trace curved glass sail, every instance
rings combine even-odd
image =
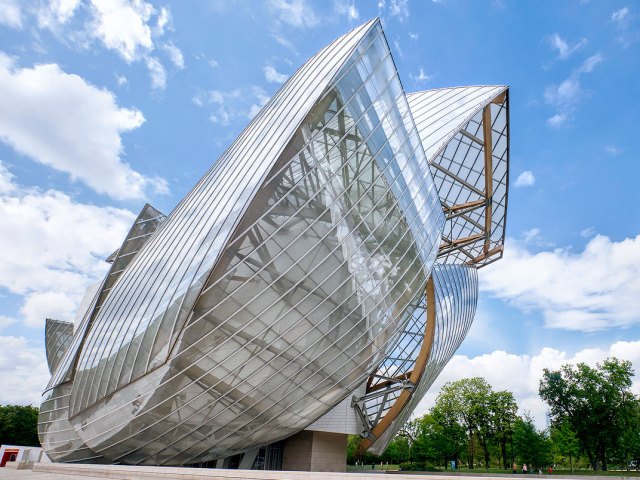
[[[46,319],[45,328],[45,346],[48,366],[50,373],[54,372],[59,362],[70,345],[73,337],[73,323],[50,319]]]

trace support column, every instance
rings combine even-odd
[[[286,471],[338,472],[346,472],[346,464],[347,434],[305,430],[285,440],[282,469]]]

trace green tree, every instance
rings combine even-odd
[[[600,468],[607,470],[608,452],[620,448],[626,423],[633,417],[633,410],[637,400],[629,390],[632,383],[633,371],[630,362],[611,358],[593,368],[581,362],[575,366],[566,365],[557,371],[544,370],[539,390],[540,396],[550,405],[552,421],[557,424],[567,421],[580,440],[580,446],[587,455],[592,468],[596,470]]]
[[[551,442],[544,432],[537,431],[531,418],[526,416],[522,419],[517,419],[514,424],[513,441],[514,451],[521,463],[527,463],[532,472],[549,464],[551,459]]]
[[[451,382],[444,385],[436,401],[436,406],[447,415],[456,419],[466,430],[468,438],[468,464],[470,469],[474,468],[474,456],[476,435],[480,440],[484,452],[486,468],[489,468],[489,455],[488,442],[492,433],[490,426],[490,397],[492,393],[491,387],[484,378],[474,377]]]
[[[505,469],[509,469],[513,461],[507,455],[507,445],[512,439],[514,425],[517,418],[517,404],[512,393],[507,391],[499,391],[491,394],[489,398],[489,407],[491,427],[493,435],[498,445],[503,467]]]
[[[0,406],[0,444],[9,444],[29,446],[40,446],[37,430],[38,409],[32,406],[10,405]]]
[[[456,467],[459,468],[458,461],[467,449],[467,440],[466,429],[458,420],[457,416],[451,411],[443,407],[438,401],[431,411],[431,417],[434,424],[429,433],[434,437],[434,448],[439,458],[440,462],[447,468],[452,460],[456,462]]]
[[[386,450],[381,456],[381,460],[393,464],[399,464],[408,461],[410,456],[409,450],[410,448],[410,443],[408,438],[403,436],[396,436],[390,443]]]
[[[382,458],[368,451],[363,449],[361,444],[362,438],[360,435],[349,435],[347,441],[347,464],[355,464],[356,460],[360,464],[372,464],[379,463]]]
[[[636,398],[629,401],[629,407],[624,412],[622,420],[622,432],[619,440],[617,452],[618,458],[627,470],[629,470],[631,461],[635,462],[635,466],[636,470],[640,469],[640,399]]]
[[[580,445],[577,437],[575,433],[568,422],[564,422],[551,428],[551,434],[552,446],[556,453],[562,456],[569,458],[571,472],[575,471],[574,470],[573,460],[579,455],[580,449]]]

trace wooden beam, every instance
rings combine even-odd
[[[485,205],[487,199],[483,198],[478,200],[450,206],[443,205],[443,210],[446,212],[456,212],[460,210],[467,209],[473,209]]]
[[[482,146],[483,144],[482,140],[481,140],[477,137],[464,129],[461,129],[460,132],[463,136],[465,136],[474,142]]]
[[[487,252],[480,255],[465,263],[468,265],[471,265],[476,264],[485,260],[497,254],[502,253],[503,249],[503,245],[499,245],[491,249]]]
[[[493,184],[492,139],[491,104],[484,106],[483,113],[484,156],[485,195],[487,202],[485,212],[485,227],[484,232],[485,238],[484,249],[484,253],[487,254],[489,250],[492,221],[492,206]]]
[[[447,176],[453,179],[468,189],[480,196],[484,196],[484,192],[483,192],[457,175],[449,171],[449,170],[435,162],[434,162],[429,165],[435,168],[443,173]]]
[[[495,98],[491,100],[491,103],[496,104],[502,104],[505,102],[506,98],[506,89],[505,91],[496,96]]]
[[[480,233],[465,237],[454,240],[448,240],[444,243],[440,245],[440,250],[447,248],[455,247],[473,242],[483,238],[484,234]]]

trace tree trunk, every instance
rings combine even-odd
[[[572,474],[574,471],[573,466],[573,462],[572,457],[573,456],[569,455],[570,461],[570,469]]]
[[[607,471],[607,466],[606,451],[606,447],[603,442],[600,447],[600,459],[602,471]]]
[[[593,454],[590,448],[586,447],[585,450],[589,459],[589,464],[590,462],[591,468],[595,471],[597,471],[597,460],[595,459]]]
[[[486,438],[483,438],[482,443],[483,448],[484,452],[485,467],[488,471],[489,467],[489,462],[490,460],[488,447]]]
[[[507,457],[506,444],[506,440],[507,439],[503,438],[500,440],[501,446],[501,451],[503,466],[505,470],[508,470],[510,466]]]
[[[468,464],[470,469],[474,469],[474,453],[475,449],[474,438],[474,434],[472,429],[470,429],[469,432],[469,453]]]

